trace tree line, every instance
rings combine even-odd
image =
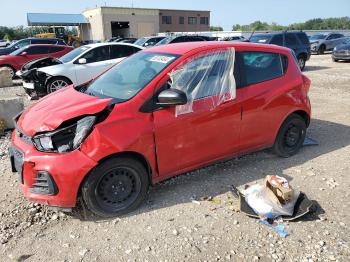
[[[350,17],[340,17],[338,18],[324,18],[326,19],[319,18],[311,19],[301,23],[294,23],[286,26],[280,25],[276,23],[268,23],[260,21],[259,20],[249,24],[245,25],[236,24],[232,26],[232,31],[268,31],[291,30],[346,30],[350,30]],[[212,26],[210,31],[223,31],[223,28],[219,26]]]
[[[33,37],[37,34],[46,33],[48,33],[50,27],[44,26],[28,27],[20,26],[16,27],[12,27],[0,26],[0,39],[3,39],[8,41],[17,40],[29,37]],[[77,32],[76,28],[73,28],[66,30],[66,33],[75,35]]]

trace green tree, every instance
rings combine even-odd
[[[220,26],[210,26],[210,31],[223,31],[223,28]]]

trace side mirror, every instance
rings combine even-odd
[[[19,55],[23,56],[27,56],[27,52],[23,52]]]
[[[146,43],[145,42],[144,47],[146,47],[150,44],[148,43]]]
[[[158,96],[158,100],[157,105],[162,106],[171,106],[182,105],[186,104],[188,100],[186,95],[183,91],[176,89],[171,89],[171,88],[161,92]]]
[[[80,58],[78,61],[78,64],[86,64],[87,62],[88,61],[84,58]]]

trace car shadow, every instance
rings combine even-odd
[[[327,154],[349,145],[350,143],[350,126],[317,119],[313,119],[306,135],[319,142],[318,146],[304,146],[298,154],[290,158],[281,158],[272,154],[271,150],[265,150],[238,157],[202,168],[170,179],[153,186],[150,190],[148,198],[145,203],[137,210],[126,215],[128,217],[189,202],[193,199],[198,199],[209,196],[213,197],[230,192],[230,184],[238,188],[262,179],[267,175],[281,175],[291,181],[293,178],[285,174],[286,170],[303,164],[322,155]],[[101,219],[93,215],[80,205],[74,212],[73,216],[82,220],[95,221],[101,221]],[[307,188],[299,188],[307,194]],[[317,210],[324,210],[318,204]],[[308,219],[313,217],[311,214]],[[317,212],[313,215],[317,216]]]
[[[315,71],[321,70],[330,69],[330,67],[324,66],[305,66],[304,70],[303,70],[304,72]]]

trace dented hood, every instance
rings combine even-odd
[[[73,86],[69,86],[47,96],[24,111],[18,120],[17,125],[27,136],[32,136],[39,132],[52,131],[61,125],[64,121],[84,115],[95,114],[102,111],[110,103],[112,99],[102,99],[79,92],[74,89]]]

